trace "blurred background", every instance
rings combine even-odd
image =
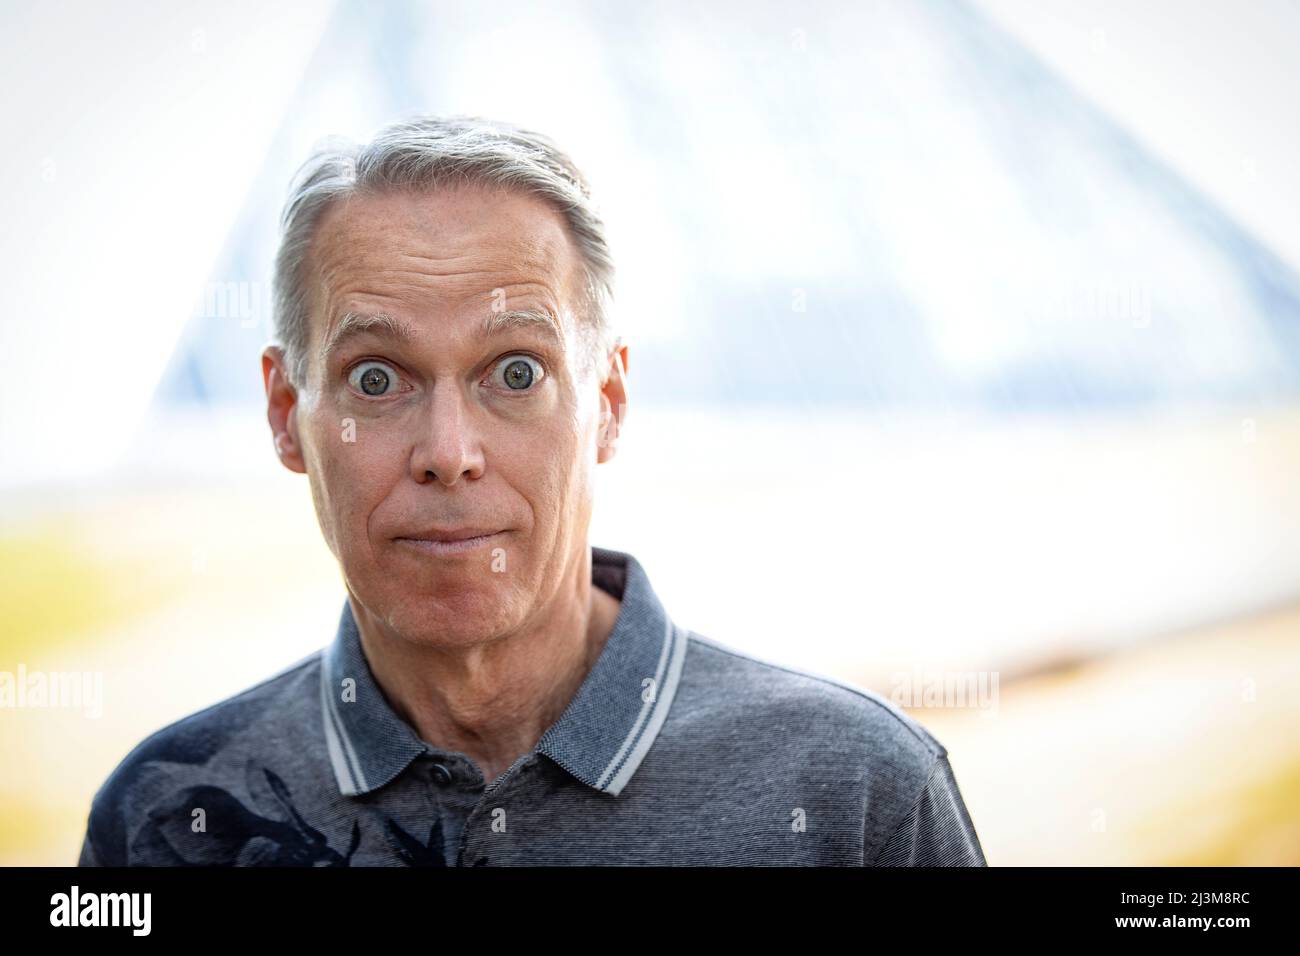
[[[258,354],[271,334],[270,281],[279,210],[292,172],[324,135],[359,137],[410,111],[481,113],[548,132],[577,160],[599,194],[619,269],[615,315],[628,341],[631,403],[619,455],[603,468],[592,543],[636,554],[678,623],[768,659],[868,687],[906,706],[945,744],[990,864],[1300,864],[1300,111],[1300,9],[1294,2],[1011,0],[705,4],[389,2],[0,4],[0,186],[5,224],[0,239],[0,865],[75,863],[92,793],[146,734],[255,683],[329,642],[345,595],[338,570],[318,531],[306,480],[278,466],[266,421]],[[83,699],[45,707],[16,693],[34,675],[87,674]]]

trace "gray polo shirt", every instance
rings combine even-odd
[[[333,644],[251,688],[165,727],[136,745],[94,795],[79,865],[495,866],[500,865],[987,865],[942,745],[918,723],[875,693],[756,658],[677,625],[665,611],[639,561],[625,553],[593,546],[593,583],[622,600],[615,628],[571,703],[533,748],[491,782],[465,754],[431,745],[394,712],[372,677],[346,600]]]

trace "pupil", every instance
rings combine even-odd
[[[383,392],[388,382],[388,377],[386,373],[379,369],[372,368],[363,374],[362,383],[363,390],[368,394],[378,394]]]
[[[533,376],[530,365],[522,360],[518,360],[508,365],[505,372],[507,383],[511,388],[526,387],[531,383]],[[516,383],[522,383],[516,387]]]

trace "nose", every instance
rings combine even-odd
[[[454,381],[445,381],[432,390],[429,401],[420,416],[419,433],[411,453],[411,475],[416,482],[422,484],[436,481],[451,487],[462,478],[475,479],[482,475],[484,468],[482,446],[472,410],[468,408]]]

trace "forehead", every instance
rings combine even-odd
[[[573,309],[580,263],[561,214],[543,200],[518,191],[467,184],[422,191],[409,190],[355,195],[333,203],[320,218],[307,259],[306,277],[313,326],[328,328],[338,321],[342,309],[360,299],[400,312],[402,303],[419,312],[427,308],[454,310],[468,301],[488,306],[496,290],[503,290],[507,309],[524,297],[535,305],[563,312]]]

